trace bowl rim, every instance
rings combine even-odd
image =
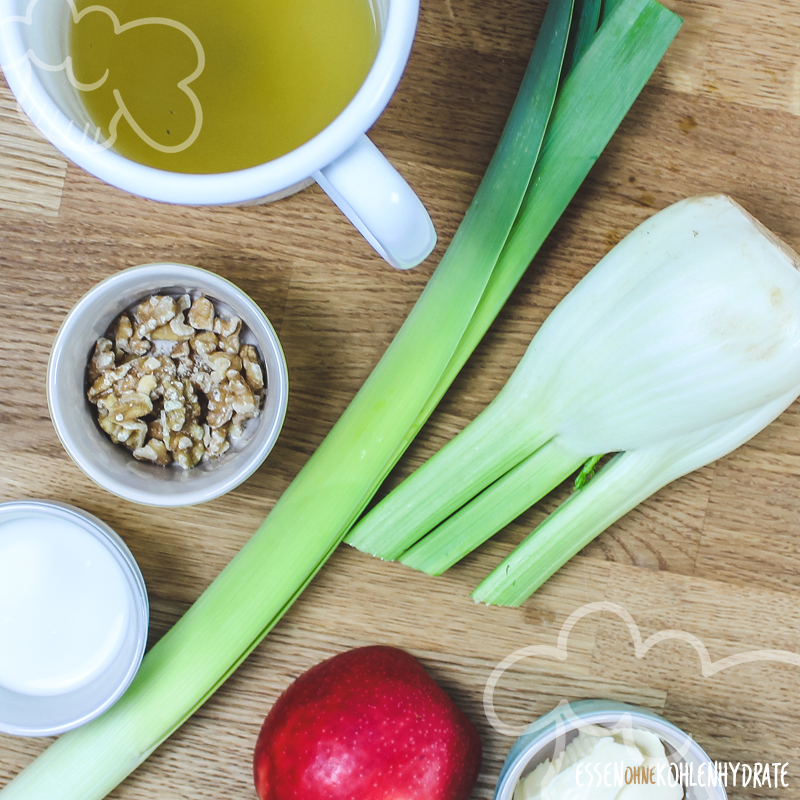
[[[586,699],[561,704],[534,721],[525,732],[515,740],[503,764],[494,792],[494,800],[511,800],[520,777],[526,768],[543,749],[554,742],[559,736],[577,728],[576,723],[598,725],[607,724],[627,715],[644,729],[657,734],[661,740],[673,746],[673,742],[679,742],[687,747],[698,760],[714,764],[703,748],[688,734],[675,725],[649,709],[622,702],[599,699]],[[709,800],[727,800],[726,788],[721,784],[707,787]],[[570,710],[568,719],[565,713],[565,706]]]
[[[136,618],[139,627],[134,655],[124,676],[114,691],[95,707],[69,722],[45,727],[24,726],[8,724],[0,716],[0,732],[11,736],[33,738],[55,736],[83,725],[100,716],[118,701],[130,686],[140,667],[145,654],[149,628],[149,601],[147,589],[140,567],[125,542],[107,523],[81,508],[60,501],[32,500],[11,501],[0,503],[0,525],[8,512],[36,515],[51,515],[72,521],[95,536],[101,543],[118,556],[117,562],[129,580]]]
[[[252,476],[262,465],[273,448],[283,427],[288,405],[288,371],[284,352],[279,339],[269,319],[259,305],[245,292],[230,280],[203,268],[174,262],[153,262],[123,269],[97,283],[79,299],[65,317],[54,339],[47,367],[46,390],[49,413],[58,438],[73,462],[100,487],[126,500],[145,506],[168,508],[187,507],[210,501],[230,492]],[[267,343],[276,359],[278,367],[277,375],[270,375],[269,391],[277,395],[274,417],[259,417],[259,425],[269,425],[270,429],[263,442],[243,459],[240,467],[230,476],[212,488],[178,489],[166,495],[154,495],[145,489],[134,488],[117,479],[112,473],[97,468],[82,458],[73,443],[73,436],[61,413],[61,402],[57,389],[57,373],[65,342],[74,331],[97,296],[106,292],[117,283],[122,283],[134,273],[145,275],[152,272],[154,292],[175,282],[191,286],[193,276],[201,276],[204,283],[223,287],[237,296],[237,303],[227,303],[243,318],[242,307],[263,324]]]

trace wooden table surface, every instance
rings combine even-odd
[[[398,329],[453,234],[485,169],[516,93],[543,12],[544,0],[425,0],[408,73],[371,135],[425,200],[440,235],[434,257],[410,273],[396,273],[379,260],[316,186],[276,205],[243,209],[169,207],[123,194],[68,164],[19,119],[4,83],[0,93],[0,499],[49,498],[75,504],[101,517],[121,534],[140,563],[152,600],[152,638],[162,635],[246,541],[351,399]],[[701,638],[713,660],[761,647],[800,652],[800,554],[796,542],[800,497],[800,414],[797,404],[739,451],[667,487],[607,531],[518,610],[475,606],[468,593],[568,491],[563,487],[442,578],[432,579],[342,546],[275,630],[210,702],[111,796],[118,798],[251,798],[251,753],[260,723],[279,693],[301,672],[331,654],[370,643],[394,644],[416,654],[479,727],[486,751],[476,797],[489,798],[511,740],[488,725],[482,702],[485,681],[498,661],[524,645],[555,644],[564,620],[587,603],[607,601],[627,610],[644,635],[676,628]],[[44,386],[49,346],[66,312],[97,281],[127,266],[160,260],[197,264],[237,282],[261,304],[279,332],[289,365],[291,396],[286,424],[277,446],[257,475],[231,494],[199,508],[159,511],[121,502],[91,483],[65,455],[48,418]],[[791,245],[800,249],[800,0],[667,0],[687,21],[672,48],[463,373],[392,477],[405,475],[477,414],[503,384],[547,313],[614,243],[653,212],[689,194],[728,192]],[[528,659],[505,674],[494,699],[501,720],[524,724],[565,699],[600,697],[630,700],[657,710],[690,732],[718,761],[789,763],[789,788],[729,789],[731,796],[800,797],[800,714],[794,706],[800,672],[789,664],[746,664],[703,678],[699,656],[687,642],[667,641],[638,659],[627,624],[609,609],[583,617],[570,635],[568,660]],[[0,737],[0,786],[49,743]]]

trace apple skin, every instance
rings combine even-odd
[[[481,741],[474,726],[412,656],[396,648],[373,645],[345,652],[318,664],[299,677],[278,699],[263,723],[254,754],[254,784],[261,800],[467,800],[477,779],[482,757]]]

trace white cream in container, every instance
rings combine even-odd
[[[594,725],[585,725],[580,728],[577,736],[555,757],[541,762],[518,783],[512,800],[682,800],[684,792],[671,770],[664,745],[654,732],[628,727],[610,729]]]
[[[30,501],[0,504],[0,704],[0,731],[15,735],[38,736],[53,735],[85,723],[111,706],[128,687],[143,658],[148,626],[148,604],[144,581],[131,553],[119,537],[100,520],[73,507],[54,502]]]
[[[689,734],[650,710],[622,702],[600,699],[586,699],[561,704],[532,723],[514,743],[503,766],[495,789],[494,800],[513,800],[517,791],[524,795],[540,793],[540,778],[555,779],[550,792],[546,786],[541,800],[608,800],[609,795],[616,800],[655,800],[651,789],[667,787],[669,792],[656,800],[676,800],[681,794],[685,800],[727,800],[726,790],[721,781],[706,777],[713,773],[714,763],[703,749]],[[695,775],[697,779],[676,787],[664,769],[659,772],[664,756],[680,778]],[[581,731],[595,733],[574,747]],[[557,763],[556,775],[548,775],[548,765]],[[618,750],[629,748],[625,765]],[[619,781],[614,770],[615,762],[622,772]],[[591,761],[601,766],[599,778]],[[532,778],[541,764],[545,764],[538,776]],[[611,744],[616,753],[606,750]],[[626,765],[632,772],[625,775]]]

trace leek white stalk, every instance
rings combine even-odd
[[[622,452],[539,528],[478,590],[475,599],[506,604],[520,603],[575,552],[627,511],[666,483],[731,451],[763,428],[800,394],[800,278],[798,256],[727,196],[714,195],[687,199],[653,216],[624,239],[567,295],[538,331],[520,364],[496,399],[473,423],[371,511],[352,531],[349,539],[369,543],[369,551],[437,574],[486,538],[563,479],[565,472],[598,453]],[[453,513],[458,512],[418,545],[414,544]]]

